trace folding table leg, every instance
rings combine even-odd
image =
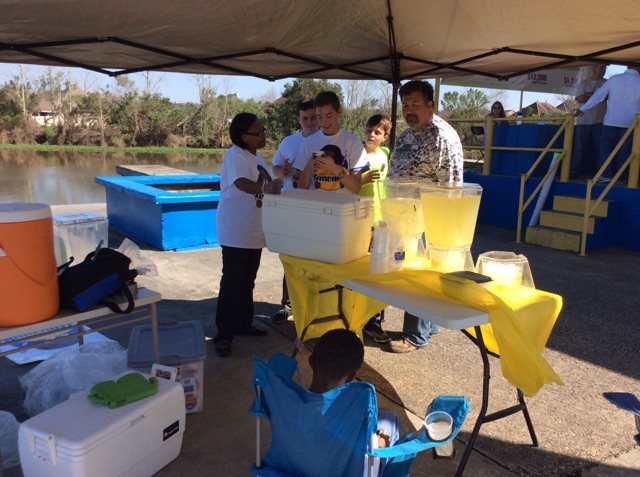
[[[340,320],[344,324],[345,329],[349,329],[349,324],[343,311],[342,305],[343,301],[343,286],[339,285],[335,285],[335,287],[326,289],[319,291],[319,294],[321,294],[333,291],[338,291],[338,303],[337,308],[338,314],[319,318],[315,318],[309,322],[302,332],[299,338],[294,339],[294,349],[290,358],[296,358],[298,351],[302,350],[304,337],[309,327],[315,324],[319,324],[331,321]],[[294,314],[294,320],[295,318],[295,312]]]
[[[481,426],[482,426],[488,407],[490,372],[490,365],[480,326],[476,326],[474,329],[476,333],[476,339],[474,340],[479,348],[483,364],[483,381],[482,402],[480,411],[466,447],[455,475],[457,477],[462,476],[468,460],[472,452]]]
[[[482,405],[477,419],[456,473],[456,477],[461,476],[463,472],[472,451],[481,426],[485,423],[491,422],[511,415],[522,411],[531,438],[533,447],[538,447],[538,441],[535,432],[522,391],[517,388],[517,394],[518,404],[502,410],[487,415],[486,412],[488,408],[490,376],[490,366],[488,355],[499,356],[487,351],[482,334],[480,326],[473,327],[476,334],[475,338],[463,329],[464,334],[472,340],[478,347],[480,351],[483,363],[483,384]]]

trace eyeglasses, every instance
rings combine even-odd
[[[266,135],[268,129],[264,128],[259,132],[251,132],[247,131],[243,134],[247,134],[255,137],[259,137],[263,135]]]
[[[491,110],[500,110],[503,108],[499,106],[495,106],[491,108],[493,109]]]

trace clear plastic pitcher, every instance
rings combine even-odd
[[[380,205],[383,220],[387,225],[389,233],[389,248],[396,258],[394,269],[411,268],[422,268],[425,252],[425,244],[423,238],[424,227],[419,185],[416,180],[396,179],[386,179],[378,182]]]
[[[482,187],[477,184],[464,184],[459,187],[442,186],[428,183],[420,183],[420,192],[424,224],[427,242],[441,249],[451,249],[455,248],[470,249],[473,240],[482,191]]]
[[[513,252],[501,251],[493,251],[480,254],[477,261],[476,268],[476,272],[492,277],[491,286],[506,287],[515,287],[522,286],[530,288],[535,288],[528,260],[524,255],[517,255]]]

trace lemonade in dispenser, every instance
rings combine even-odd
[[[474,266],[470,250],[473,239],[481,199],[482,189],[480,185],[466,183],[459,187],[455,187],[425,183],[421,183],[420,188],[420,193],[426,238],[428,245],[428,254],[430,261],[430,268],[442,272],[465,270],[474,271]]]

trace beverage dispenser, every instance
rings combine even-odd
[[[457,187],[427,183],[421,183],[420,192],[426,238],[428,245],[428,254],[431,269],[443,272],[466,270],[473,271],[474,267],[470,249],[472,243],[481,199],[482,187],[477,184],[467,184]]]

